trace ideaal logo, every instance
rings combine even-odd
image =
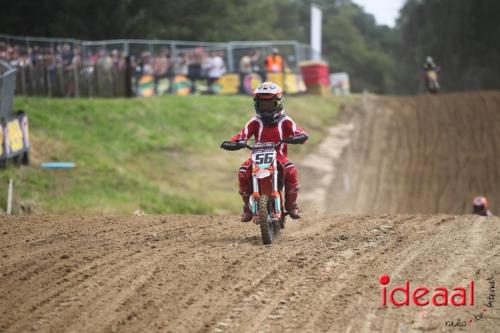
[[[429,288],[425,286],[419,286],[412,289],[409,280],[405,280],[404,286],[397,286],[388,290],[387,286],[390,281],[390,277],[384,274],[379,277],[380,284],[384,286],[382,289],[382,305],[386,306],[388,301],[396,306],[408,306],[412,303],[417,306],[426,306],[431,304],[435,306],[474,306],[474,281],[471,280],[466,287],[456,286],[448,290],[448,288],[443,286],[438,286],[434,288]]]
[[[474,306],[474,282],[472,279],[466,287],[456,286],[449,290],[445,287],[439,286],[432,289],[425,286],[420,286],[413,289],[411,288],[409,280],[405,280],[404,286],[397,286],[388,290],[387,286],[390,281],[390,277],[386,274],[379,276],[379,281],[382,286],[382,305],[386,306],[388,301],[398,307],[405,306],[409,306],[411,301],[415,306],[426,306],[431,304],[435,306]],[[493,277],[489,277],[487,281],[489,285],[489,291],[487,299],[483,306],[482,312],[475,315],[465,320],[459,319],[456,321],[446,321],[445,325],[449,327],[464,327],[470,324],[474,321],[478,321],[483,319],[486,312],[493,307],[493,303],[495,298],[495,282]]]

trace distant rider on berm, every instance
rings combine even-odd
[[[478,196],[473,199],[473,207],[472,214],[483,216],[493,216],[492,212],[489,210],[488,205],[488,201],[486,197],[480,196]]]

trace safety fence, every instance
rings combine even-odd
[[[84,41],[72,39],[64,39],[24,37],[0,34],[0,59],[17,68],[17,93],[26,95],[70,97],[101,97],[146,96],[170,93],[182,94],[191,93],[244,93],[250,86],[271,76],[292,91],[300,91],[304,89],[299,73],[299,63],[313,58],[313,51],[309,46],[295,41],[258,41],[244,42],[236,41],[224,43],[176,41],[170,40],[124,40]],[[279,68],[270,71],[268,59],[271,56],[281,58]],[[214,64],[219,67],[214,70]]]
[[[14,93],[15,93],[16,72],[15,68],[10,66],[7,62],[0,60],[0,119],[6,119],[12,114]]]

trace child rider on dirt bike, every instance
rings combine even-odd
[[[245,142],[252,137],[258,142],[272,142],[277,143],[287,138],[294,137],[293,143],[304,143],[308,138],[307,133],[295,124],[295,123],[289,116],[285,114],[283,103],[284,96],[281,87],[274,83],[270,82],[264,82],[255,89],[253,95],[254,104],[256,115],[243,127],[239,133],[232,137],[230,142],[224,142],[220,148],[231,150],[231,145],[235,145],[239,142]],[[285,207],[291,218],[296,219],[300,218],[298,206],[296,202],[299,189],[298,177],[295,165],[288,160],[287,155],[287,143],[281,143],[277,148],[277,160],[283,168],[284,174],[285,202]],[[239,191],[244,203],[241,219],[242,222],[248,222],[252,220],[253,216],[249,204],[249,199],[252,192],[252,160],[248,159],[241,166],[238,173]]]

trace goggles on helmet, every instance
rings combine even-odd
[[[263,112],[268,112],[277,111],[280,107],[280,102],[277,100],[272,100],[274,99],[267,100],[255,99],[255,107],[256,111],[260,113]]]

